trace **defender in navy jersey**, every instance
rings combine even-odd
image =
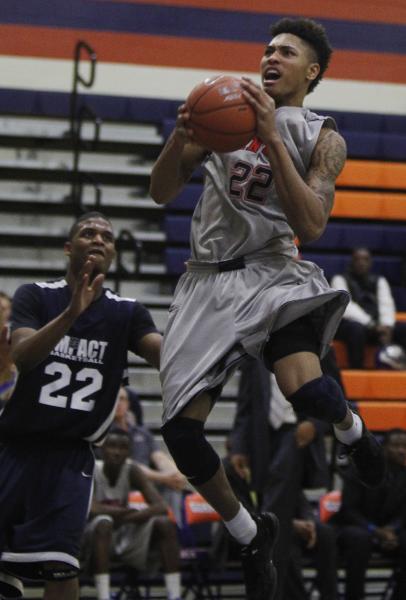
[[[14,575],[45,580],[45,598],[73,600],[78,597],[78,558],[79,546],[88,511],[94,463],[91,445],[102,440],[112,422],[118,393],[127,365],[127,354],[129,350],[143,357],[158,369],[161,338],[147,309],[134,300],[123,298],[103,287],[104,278],[115,255],[115,243],[111,222],[100,213],[88,213],[75,221],[64,248],[68,261],[67,275],[63,280],[22,285],[14,296],[12,314],[11,355],[19,370],[19,377],[13,394],[0,416],[0,595],[8,596],[22,587]]]
[[[162,433],[178,467],[221,515],[229,531],[243,546],[242,554],[248,600],[269,600],[274,596],[276,576],[270,560],[277,535],[277,522],[273,515],[263,514],[256,520],[239,504],[228,483],[219,458],[204,437],[203,428],[214,402],[233,369],[248,355],[262,359],[275,374],[279,387],[298,412],[332,423],[338,439],[345,444],[363,482],[368,485],[379,485],[385,471],[382,451],[359,417],[351,412],[337,383],[320,369],[320,359],[327,351],[348,300],[345,291],[333,290],[316,264],[298,259],[294,240],[297,235],[302,243],[316,240],[324,231],[333,205],[335,180],[344,166],[346,155],[345,141],[337,132],[333,119],[319,115],[303,107],[304,98],[317,85],[328,65],[332,50],[323,27],[313,21],[304,19],[282,19],[271,28],[272,37],[260,62],[261,86],[244,77],[242,85],[244,96],[254,109],[257,117],[256,138],[237,152],[218,154],[198,145],[189,126],[190,114],[186,105],[179,107],[176,126],[152,170],[150,193],[157,203],[164,204],[175,198],[198,165],[202,164],[205,176],[204,190],[193,215],[191,231],[191,259],[177,286],[163,340],[161,374],[164,408]]]

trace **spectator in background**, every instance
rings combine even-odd
[[[345,477],[344,482],[341,508],[331,521],[336,524],[338,529],[338,543],[346,561],[346,591],[345,600],[362,600],[364,596],[365,575],[372,551],[378,551],[397,560],[399,568],[394,592],[390,599],[395,600],[404,600],[406,596],[406,524],[405,520],[406,508],[406,429],[392,429],[386,434],[383,446],[387,465],[387,475],[385,481],[378,487],[373,489],[365,487],[353,478]]]
[[[128,388],[121,387],[120,390],[113,424],[129,433],[131,440],[130,456],[139,464],[141,469],[148,479],[158,486],[160,492],[174,513],[177,523],[181,523],[182,491],[189,487],[186,478],[181,474],[170,456],[159,448],[152,434],[146,426],[139,424],[136,415],[130,408],[130,395],[134,396],[134,391]],[[142,414],[140,405],[138,404],[140,410],[139,414]],[[134,405],[134,397],[132,405]]]
[[[130,438],[127,432],[115,428],[107,437],[102,448],[102,460],[96,462],[94,477],[94,490],[90,513],[90,521],[85,529],[84,542],[84,551],[85,559],[94,575],[98,600],[110,600],[110,565],[129,566],[141,571],[151,566],[151,551],[155,546],[159,549],[162,563],[168,600],[180,600],[181,591],[180,586],[179,546],[175,526],[168,518],[166,504],[138,466],[128,459],[130,451]],[[138,509],[128,507],[128,500],[130,490],[140,490],[147,505]]]
[[[0,344],[1,348],[0,353],[0,410],[4,404],[10,397],[15,386],[17,375],[17,370],[11,359],[11,351],[9,345],[9,323],[11,312],[11,298],[4,292],[0,291]]]
[[[306,600],[308,596],[304,584],[302,572],[303,556],[308,553],[312,557],[316,571],[316,586],[320,595],[320,600],[337,600],[337,560],[336,535],[333,527],[329,524],[320,522],[315,516],[312,506],[302,490],[299,496],[296,512],[293,521],[293,539],[285,586],[285,600]]]
[[[231,450],[230,461],[241,478],[245,478],[249,470],[253,489],[258,493],[259,511],[272,511],[278,516],[280,527],[280,533],[275,548],[274,561],[278,574],[276,600],[281,600],[285,598],[284,592],[293,532],[292,526],[299,496],[303,487],[325,487],[328,479],[328,471],[324,441],[326,425],[321,422],[303,415],[297,416],[277,385],[274,377],[259,360],[249,358],[242,365],[239,391],[237,399],[237,411],[232,432],[230,436]]]
[[[389,283],[385,277],[372,273],[372,256],[367,248],[357,248],[353,250],[351,261],[346,273],[333,276],[331,283],[333,288],[347,290],[350,294],[351,300],[347,307],[335,337],[346,344],[350,369],[363,369],[365,345],[369,343],[385,346],[397,344],[406,350],[406,323],[396,322],[396,309]]]
[[[0,323],[1,327],[8,324],[11,314],[11,298],[4,292],[0,290]]]

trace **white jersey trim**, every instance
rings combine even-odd
[[[48,552],[18,553],[6,552],[1,553],[1,560],[5,562],[24,563],[30,563],[48,561],[56,561],[65,563],[79,569],[79,560],[68,554],[61,552],[54,552],[50,551]]]
[[[83,438],[87,441],[99,445],[112,422],[114,418],[115,413],[118,402],[118,394],[113,408],[111,412],[106,419],[94,433],[90,436]]]
[[[42,288],[56,289],[65,287],[67,285],[67,281],[64,279],[53,282],[37,282],[34,284]]]
[[[132,298],[121,297],[113,293],[109,290],[107,290],[106,289],[105,294],[108,299],[114,300],[118,302],[124,301],[131,302],[136,302],[136,300]]]

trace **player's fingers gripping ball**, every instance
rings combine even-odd
[[[190,114],[188,125],[193,131],[195,140],[204,147],[210,150],[218,152],[231,152],[243,147],[254,137],[256,128],[256,114],[254,110],[244,97],[240,79],[236,77],[221,75],[203,81],[192,90],[187,99],[186,104]]]

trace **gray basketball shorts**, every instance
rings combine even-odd
[[[180,277],[169,313],[168,323],[164,336],[161,359],[161,381],[163,393],[163,423],[174,417],[198,394],[223,385],[244,356],[261,357],[263,347],[271,332],[308,313],[316,311],[316,329],[319,336],[322,357],[331,342],[349,299],[348,292],[334,290],[330,287],[321,270],[315,264],[280,255],[267,258],[247,260],[244,268],[220,272],[215,264],[188,261],[187,272]]]

